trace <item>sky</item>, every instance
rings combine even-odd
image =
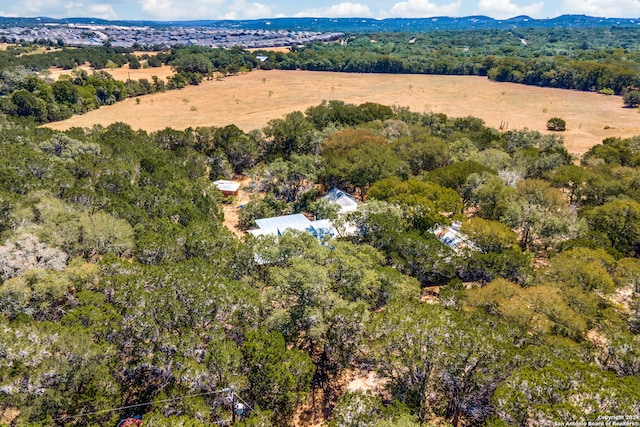
[[[55,18],[90,17],[114,20],[157,20],[166,21],[200,19],[254,19],[284,17],[361,17],[381,19],[395,17],[420,17],[486,15],[498,19],[504,19],[520,15],[527,15],[534,18],[551,18],[564,14],[583,14],[599,17],[640,18],[640,0],[410,0],[311,0],[156,0],[0,0],[0,16],[12,17],[16,16],[27,17],[45,16]]]

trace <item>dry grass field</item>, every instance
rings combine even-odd
[[[183,129],[188,127],[236,125],[246,131],[265,126],[269,120],[282,117],[293,110],[302,111],[325,100],[339,100],[356,104],[370,101],[388,105],[406,106],[415,111],[444,113],[452,117],[474,116],[483,119],[488,126],[498,128],[502,122],[508,122],[510,129],[527,128],[546,132],[546,121],[552,117],[562,117],[567,123],[567,131],[563,133],[568,151],[581,154],[607,137],[627,137],[640,135],[640,115],[638,109],[623,109],[620,97],[574,91],[493,82],[484,77],[370,74],[357,74],[274,70],[252,72],[219,80],[204,81],[202,85],[140,97],[139,103],[132,99],[60,122],[48,124],[52,128],[62,130],[72,127],[90,127],[95,124],[108,125],[117,121],[129,123],[133,128],[153,131],[168,127]],[[130,70],[132,79],[159,75],[161,68]],[[124,68],[113,72],[116,78],[127,79],[129,70]]]
[[[291,50],[289,46],[280,46],[278,47],[271,47],[259,48],[255,48],[245,49],[250,52],[262,51],[281,52],[286,53],[290,51]]]
[[[47,49],[47,47],[41,46],[36,48],[35,48],[27,53],[21,55],[31,55],[51,52],[55,52],[61,50],[60,48],[55,47],[51,47]],[[17,47],[20,45],[13,43],[0,43],[0,49],[1,51],[5,51],[9,49],[11,47]]]
[[[102,70],[107,72],[112,75],[115,79],[125,81],[128,79],[137,80],[144,78],[151,80],[152,75],[155,75],[162,79],[165,79],[174,74],[174,72],[171,67],[164,65],[161,67],[149,68],[129,69],[128,65],[119,68],[109,69],[106,68]],[[50,79],[57,80],[61,74],[71,74],[72,70],[68,70],[52,67],[47,75]],[[93,72],[89,64],[85,64],[77,68],[82,69],[90,73]]]

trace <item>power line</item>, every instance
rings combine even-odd
[[[157,404],[177,401],[193,397],[197,397],[227,392],[232,390],[232,388],[226,388],[214,391],[183,396],[174,398],[142,403],[138,404],[102,410],[78,414],[77,415],[61,417],[53,420],[56,421],[60,421],[65,420],[70,418],[72,419],[79,418],[87,416],[107,413],[114,412],[146,406]]]

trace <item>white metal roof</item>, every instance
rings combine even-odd
[[[337,188],[332,188],[323,198],[339,205],[341,212],[347,212],[356,210],[358,206],[358,202],[355,198],[348,194]]]
[[[238,190],[241,184],[238,182],[231,181],[225,180],[218,180],[213,182],[213,184],[217,186],[217,188],[221,191],[225,191],[234,192]]]
[[[302,214],[292,214],[294,215],[289,215],[269,218],[257,219],[256,223],[260,230],[265,231],[260,234],[267,234],[278,235],[289,229],[294,229],[302,231],[308,230],[311,225],[311,221]]]

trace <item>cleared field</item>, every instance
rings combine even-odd
[[[60,122],[48,124],[50,128],[63,130],[73,127],[90,127],[95,124],[108,125],[117,121],[129,123],[133,128],[152,131],[170,127],[177,129],[202,126],[222,126],[233,124],[246,131],[264,127],[269,120],[282,117],[293,110],[301,111],[324,100],[338,100],[358,104],[370,101],[388,105],[406,106],[414,111],[444,113],[452,117],[474,116],[483,119],[487,125],[497,128],[505,121],[510,129],[527,128],[546,132],[546,121],[552,117],[562,117],[567,123],[567,131],[562,133],[568,150],[573,153],[581,154],[607,137],[627,137],[640,135],[640,110],[623,108],[620,97],[566,90],[534,87],[516,84],[491,82],[486,77],[331,73],[300,71],[259,70],[219,80],[205,81],[199,86],[190,86],[184,89],[140,97],[139,105],[134,98]],[[158,69],[146,69],[147,73]]]
[[[101,70],[109,73],[117,80],[125,81],[128,79],[137,80],[145,78],[150,81],[154,75],[166,81],[166,78],[174,74],[174,71],[171,67],[164,65],[160,67],[155,67],[134,69],[130,69],[128,64],[120,68],[106,69]],[[62,74],[71,74],[72,70],[63,69],[61,68],[53,67],[48,70],[47,76],[55,80],[57,80]],[[89,64],[85,64],[77,68],[83,69],[91,74],[93,71]]]
[[[28,52],[21,55],[21,56],[38,54],[54,52],[61,50],[60,48],[54,47],[48,47],[41,46],[32,49]],[[11,43],[0,43],[0,51],[5,51],[12,47],[19,47],[19,44]]]
[[[245,49],[250,52],[261,51],[281,52],[286,53],[290,51],[290,47],[288,46],[280,46],[276,47],[272,47],[256,48]]]

